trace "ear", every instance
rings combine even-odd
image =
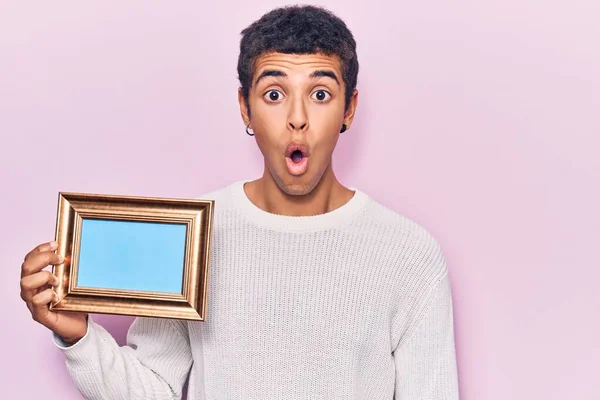
[[[248,126],[250,123],[250,116],[248,107],[242,93],[242,87],[238,88],[238,101],[240,109],[241,116],[244,123],[244,126]]]
[[[343,122],[347,127],[347,129],[349,129],[353,121],[357,106],[358,106],[358,90],[354,89],[347,109],[344,114],[344,118]]]

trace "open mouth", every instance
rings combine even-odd
[[[294,162],[301,162],[305,158],[309,156],[308,152],[308,148],[304,145],[295,143],[297,144],[290,144],[286,149],[285,156],[289,158]]]
[[[290,157],[294,163],[300,163],[304,157],[304,155],[302,151],[300,150],[296,150],[292,152]]]
[[[286,161],[286,165],[288,170],[290,174],[297,176],[304,174],[308,168],[308,161],[309,155],[307,147],[303,145],[299,144],[290,144],[287,148],[285,153]]]

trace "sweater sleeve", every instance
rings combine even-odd
[[[184,321],[158,318],[136,318],[128,331],[126,345],[121,347],[116,342],[111,334],[89,317],[87,334],[72,346],[66,346],[58,336],[54,335],[54,343],[64,353],[67,369],[75,384],[86,399],[102,400],[137,399],[180,399],[185,381],[192,363],[192,357],[187,328]]]
[[[459,400],[457,367],[455,350],[453,316],[453,309],[449,277],[446,272],[436,284],[432,290],[421,311],[416,325],[406,340],[401,340],[393,353],[396,370],[395,400]]]

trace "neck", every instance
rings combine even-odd
[[[277,184],[266,167],[262,177],[256,180],[246,183],[244,188],[247,196],[256,206],[270,213],[289,216],[312,216],[326,213],[334,210],[340,207],[350,200],[355,193],[342,185],[337,179],[330,165],[319,182],[311,192],[304,195],[290,195],[283,191]]]

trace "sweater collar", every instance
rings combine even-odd
[[[343,205],[333,210],[326,213],[312,216],[290,216],[280,215],[268,212],[256,206],[247,196],[244,189],[244,185],[247,181],[237,181],[231,185],[231,199],[236,209],[240,211],[246,218],[255,224],[273,230],[284,232],[309,232],[339,228],[352,220],[365,206],[369,197],[367,194],[355,188],[350,188],[354,193],[353,197]]]

